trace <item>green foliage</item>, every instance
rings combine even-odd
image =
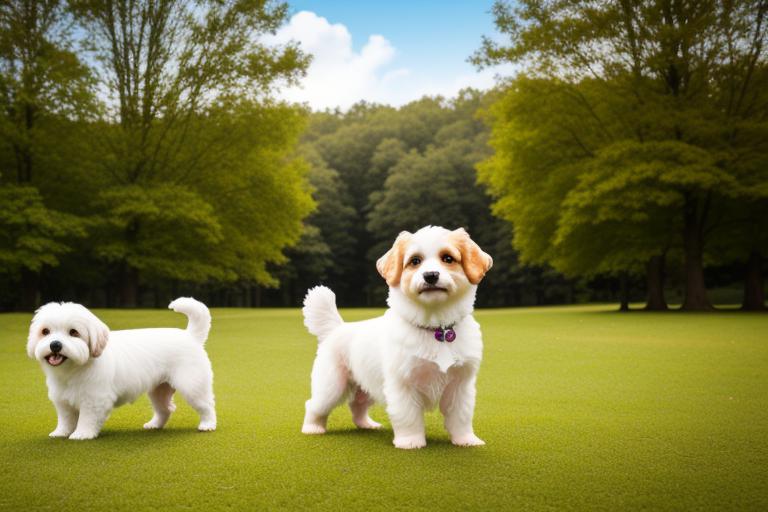
[[[91,288],[119,289],[123,305],[136,303],[139,283],[241,283],[278,284],[268,266],[286,261],[285,248],[297,243],[303,231],[302,219],[315,208],[307,181],[308,165],[293,153],[307,116],[302,109],[271,100],[275,87],[298,80],[309,60],[294,44],[265,46],[263,35],[277,30],[287,18],[287,4],[246,0],[231,2],[103,2],[69,1],[4,2],[0,8],[0,181],[3,197],[2,251],[11,280],[18,279],[21,266],[38,273],[62,263],[67,270],[84,266],[82,280]],[[81,286],[76,279],[63,279],[70,286]],[[71,237],[87,237],[73,245]],[[87,224],[72,215],[91,218]],[[35,279],[27,279],[23,286],[30,287]],[[85,44],[79,49],[75,37]]]
[[[440,225],[449,222],[451,226],[467,226],[474,220],[472,208],[476,205],[484,206],[483,191],[474,185],[476,178],[473,165],[486,152],[484,144],[478,144],[475,138],[459,137],[444,141],[442,146],[429,146],[423,154],[413,150],[391,167],[382,191],[372,196],[372,209],[369,216],[368,229],[381,237],[384,243],[390,243],[402,229],[415,230],[427,224]],[[382,255],[381,247],[375,247],[375,254]]]
[[[29,186],[7,185],[0,187],[0,264],[0,271],[9,274],[18,273],[22,268],[37,272],[45,265],[56,266],[59,262],[59,255],[72,251],[85,235],[85,224],[75,216],[46,208],[40,194],[36,188]]]
[[[51,176],[58,180],[62,170],[73,163],[68,157],[66,141],[69,134],[58,132],[54,127],[64,121],[71,125],[93,116],[96,111],[91,73],[74,52],[70,37],[71,18],[63,1],[17,1],[0,2],[0,197],[0,248],[3,277],[9,280],[14,288],[21,291],[18,301],[28,308],[34,307],[38,300],[36,277],[46,268],[59,265],[62,256],[73,250],[73,239],[84,236],[85,223],[61,208],[63,202],[52,201],[47,193]]]
[[[313,251],[316,255],[313,261],[314,268],[304,268],[305,278],[310,281],[319,279],[323,280],[329,276],[339,277],[339,273],[336,267],[340,267],[339,261],[344,261],[353,256],[355,241],[351,233],[355,220],[355,210],[350,206],[347,188],[340,178],[338,172],[328,167],[325,162],[311,146],[306,145],[301,148],[301,156],[310,164],[309,181],[314,190],[313,196],[318,205],[317,209],[306,220],[308,233],[315,232],[317,237],[322,239],[322,243],[312,243]],[[298,244],[297,248],[306,246],[304,244]]]
[[[48,114],[73,118],[80,118],[92,115],[96,106],[92,95],[93,79],[90,70],[80,60],[74,51],[71,36],[72,19],[63,1],[24,1],[10,0],[0,4],[0,105],[4,115],[0,117],[0,139],[21,151],[34,144],[32,132],[38,116]],[[24,180],[29,181],[32,177],[24,175]]]
[[[270,92],[277,83],[293,82],[303,73],[308,59],[293,45],[267,47],[260,36],[274,31],[286,20],[287,5],[248,1],[187,4],[183,2],[104,2],[72,1],[75,14],[92,36],[92,48],[101,64],[98,75],[115,96],[108,106],[117,123],[100,133],[101,145],[110,149],[101,162],[108,172],[105,187],[94,207],[97,212],[106,209],[105,232],[98,239],[96,253],[110,264],[126,264],[148,279],[162,278],[196,282],[238,280],[275,286],[276,281],[267,270],[267,263],[284,261],[283,249],[299,240],[302,219],[313,208],[304,179],[304,165],[289,155],[303,124],[303,114],[295,108],[269,101]],[[136,288],[136,281],[123,283],[124,289]]]
[[[302,221],[315,207],[307,182],[308,166],[293,153],[304,124],[304,113],[294,107],[282,104],[253,104],[243,103],[233,114],[218,121],[217,125],[201,131],[209,136],[229,138],[227,153],[201,172],[197,186],[214,207],[223,228],[224,241],[217,249],[215,261],[240,280],[275,286],[277,282],[267,269],[268,263],[281,263],[286,261],[283,249],[296,243],[302,233]]]
[[[280,273],[286,276],[282,292],[273,294],[267,299],[282,304],[299,304],[307,288],[321,281],[333,288],[342,304],[374,304],[383,302],[386,288],[375,270],[374,261],[385,252],[399,231],[417,229],[428,224],[467,228],[477,242],[495,256],[493,278],[484,283],[481,298],[484,304],[526,303],[564,299],[570,286],[558,275],[545,274],[538,269],[522,269],[510,244],[511,231],[508,224],[490,216],[490,198],[476,182],[475,163],[490,155],[487,126],[475,115],[478,109],[489,102],[489,96],[472,90],[464,90],[455,99],[425,98],[396,109],[360,103],[346,112],[326,112],[312,114],[301,154],[311,165],[310,178],[319,209],[306,220],[311,234],[289,252],[291,263]],[[329,250],[326,254],[315,237],[315,226]],[[522,288],[542,288],[541,293],[531,293]]]
[[[523,262],[533,264],[545,264],[553,259],[553,242],[560,212],[559,204],[570,189],[576,185],[579,168],[591,155],[590,146],[597,144],[603,134],[596,130],[578,130],[578,124],[583,117],[571,108],[578,95],[572,95],[555,83],[521,77],[490,107],[485,118],[492,124],[491,146],[495,148],[495,153],[478,166],[479,178],[498,199],[494,206],[494,213],[514,224],[514,243]]]
[[[11,1],[0,3],[0,251],[9,289],[21,282],[27,297],[36,298],[35,282],[52,283],[56,294],[98,293],[126,305],[181,289],[245,291],[259,297],[258,287],[282,287],[265,295],[268,303],[297,304],[307,287],[321,281],[334,287],[342,304],[379,304],[384,288],[372,264],[400,230],[435,224],[466,228],[495,258],[494,277],[481,301],[494,304],[571,300],[577,285],[560,274],[587,277],[639,273],[651,257],[681,258],[701,278],[703,264],[723,264],[768,252],[765,209],[768,195],[768,67],[765,56],[767,3],[758,1],[674,3],[658,0],[614,3],[522,0],[513,4],[498,1],[492,12],[508,43],[487,39],[473,59],[480,66],[513,61],[522,72],[489,95],[466,89],[455,99],[425,97],[398,108],[362,102],[348,110],[313,113],[274,100],[276,88],[299,81],[310,59],[293,44],[266,46],[264,36],[277,30],[288,18],[286,3],[254,1]]]
[[[209,250],[223,240],[222,228],[213,214],[213,208],[196,193],[184,187],[162,184],[146,188],[135,185],[110,188],[101,193],[94,206],[102,213],[104,233],[94,232],[94,238],[98,241],[95,247],[96,256],[108,262],[126,262],[133,268],[146,272],[149,277],[162,277],[193,281],[203,281],[209,278],[224,279],[228,277],[211,257]],[[125,237],[110,237],[111,232],[125,233]]]
[[[755,244],[732,236],[726,226],[738,221],[730,201],[760,201],[768,177],[767,148],[757,134],[768,135],[768,64],[763,51],[768,3],[751,1],[680,4],[651,0],[642,2],[539,2],[495,3],[494,12],[498,29],[509,37],[509,45],[486,38],[472,61],[481,66],[511,61],[525,72],[510,82],[489,115],[495,154],[480,166],[480,175],[497,199],[494,212],[515,224],[514,242],[525,262],[548,263],[571,276],[638,271],[650,257],[681,248],[685,255],[687,278],[686,307],[707,308],[702,272],[702,260],[721,263],[751,253]],[[740,251],[714,252],[713,238],[727,239],[741,246]]]

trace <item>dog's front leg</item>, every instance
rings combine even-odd
[[[452,443],[459,446],[478,446],[486,444],[475,435],[473,429],[473,416],[475,404],[477,368],[467,366],[450,369],[451,380],[444,391],[440,401],[440,409],[445,419],[444,424],[451,437]]]
[[[414,391],[406,385],[399,383],[395,383],[385,386],[384,392],[387,404],[387,412],[390,418],[395,435],[393,443],[397,448],[406,449],[414,449],[426,446],[424,418],[424,413],[418,396],[414,396]]]
[[[62,401],[53,401],[57,414],[57,428],[48,435],[51,437],[68,437],[74,431],[78,421],[78,410],[67,403]]]
[[[81,405],[81,407],[76,429],[69,437],[69,439],[76,440],[86,440],[96,438],[100,431],[102,426],[112,409],[112,404],[105,402],[98,402],[96,403],[89,403]]]

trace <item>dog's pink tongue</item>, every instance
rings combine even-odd
[[[59,365],[63,361],[63,357],[62,356],[58,354],[53,354],[55,355],[50,356],[48,360],[50,364],[54,366]]]

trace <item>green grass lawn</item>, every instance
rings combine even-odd
[[[400,452],[391,446],[392,430],[380,405],[371,414],[386,426],[379,432],[353,430],[348,410],[340,408],[331,415],[328,435],[308,437],[300,433],[315,343],[303,328],[298,310],[213,310],[213,329],[207,345],[214,367],[220,430],[207,434],[196,433],[197,416],[183,400],[164,431],[146,432],[140,427],[152,415],[146,397],[114,411],[97,441],[50,440],[47,435],[55,426],[55,411],[47,399],[43,373],[24,353],[29,314],[0,314],[0,510],[78,510],[223,509],[242,510],[291,508],[333,510],[362,509],[411,510],[588,509],[768,509],[768,315],[731,313],[701,314],[618,314],[605,307],[586,307],[486,310],[476,313],[485,335],[485,356],[479,377],[475,429],[488,446],[472,449],[452,447],[437,412],[427,417],[427,449]],[[184,317],[169,311],[96,311],[114,329],[153,326],[184,326]],[[371,310],[344,310],[345,319],[362,319],[377,313]]]

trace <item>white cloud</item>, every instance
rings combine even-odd
[[[455,97],[461,89],[472,88],[480,90],[486,90],[492,88],[496,83],[497,76],[508,76],[512,74],[514,70],[513,66],[509,65],[504,65],[491,68],[487,68],[477,72],[470,70],[466,70],[462,73],[458,73],[452,76],[433,78],[424,78],[421,80],[417,80],[412,84],[409,96],[404,102],[411,101],[425,95],[434,96],[439,95],[448,98]]]
[[[426,95],[455,96],[460,89],[468,86],[483,89],[493,86],[494,76],[499,70],[488,69],[476,74],[467,66],[463,66],[465,73],[450,77],[434,77],[402,67],[396,67],[397,49],[382,35],[371,35],[360,51],[355,51],[351,34],[345,25],[338,23],[331,24],[327,19],[309,11],[301,11],[294,15],[287,24],[267,40],[279,44],[291,41],[299,42],[303,51],[313,55],[312,62],[301,85],[282,89],[279,94],[286,100],[307,103],[314,109],[320,109],[340,107],[344,109],[361,100],[398,106]]]
[[[281,90],[281,96],[289,101],[306,102],[316,109],[339,107],[347,108],[359,100],[386,102],[385,85],[408,71],[387,69],[395,56],[396,50],[387,39],[380,35],[371,35],[366,43],[359,52],[354,52],[351,34],[343,24],[332,24],[326,19],[308,11],[301,11],[293,16],[288,24],[281,28],[272,39],[277,43],[283,43],[291,40],[299,42],[304,51],[314,56],[301,86]]]

